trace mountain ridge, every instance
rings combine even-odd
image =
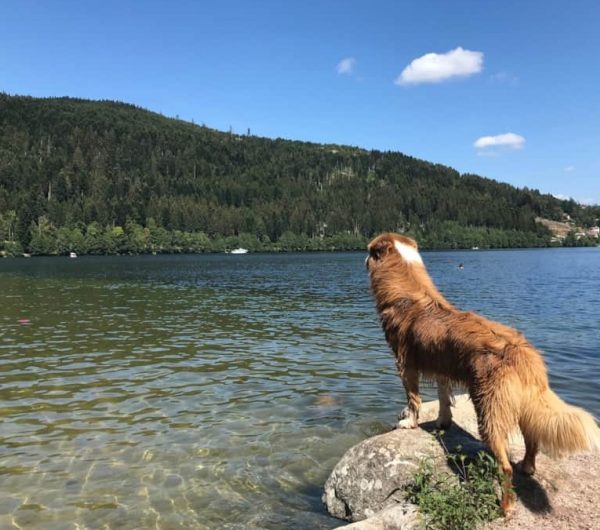
[[[551,245],[551,232],[534,220],[538,217],[560,221],[567,215],[582,226],[592,226],[600,215],[600,207],[591,207],[471,174],[462,174],[447,166],[424,161],[399,152],[368,150],[359,147],[233,134],[173,118],[127,103],[65,97],[39,98],[0,94],[0,245],[37,254],[61,254],[71,249],[83,253],[94,253],[221,250],[243,244],[257,250],[364,248],[364,242],[375,233],[387,230],[403,231],[417,238],[424,248],[454,248]]]

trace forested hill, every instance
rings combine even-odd
[[[0,244],[4,253],[62,254],[71,250],[82,253],[100,253],[221,250],[242,245],[251,249],[303,249],[364,248],[366,238],[385,230],[402,230],[417,237],[423,247],[448,248],[479,246],[541,246],[549,244],[550,235],[546,228],[535,223],[536,216],[560,221],[567,213],[583,226],[593,224],[600,211],[547,195],[472,175],[462,175],[448,167],[429,163],[395,152],[368,151],[353,147],[317,144],[228,133],[166,117],[123,103],[62,98],[40,99],[0,94]]]

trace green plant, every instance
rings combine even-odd
[[[446,454],[449,465],[454,469],[455,475],[437,468],[433,459],[426,459],[422,461],[413,482],[406,489],[407,499],[417,505],[424,516],[425,528],[433,530],[473,530],[501,515],[498,499],[499,475],[497,463],[491,455],[482,451],[471,461],[459,448],[454,452],[449,452],[439,437]]]

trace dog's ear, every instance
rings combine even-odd
[[[387,256],[391,249],[393,245],[392,241],[386,238],[380,238],[372,243],[369,247],[369,254],[374,260],[379,260]]]

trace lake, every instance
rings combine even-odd
[[[375,313],[364,266],[364,253],[163,256],[0,259],[0,528],[71,529],[328,529],[341,524],[324,513],[320,500],[322,484],[344,451],[362,439],[389,429],[404,404],[404,394]],[[434,280],[451,302],[518,328],[545,354],[553,387],[563,398],[600,416],[600,248],[497,251],[434,252],[422,254]],[[425,387],[424,394],[433,398],[432,389]]]

